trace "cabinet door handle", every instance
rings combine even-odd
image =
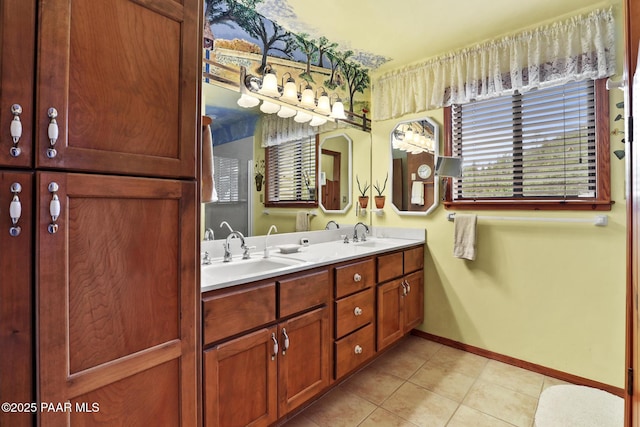
[[[411,291],[411,287],[408,281],[409,280],[405,280],[405,281],[407,292],[408,295]]]
[[[360,282],[362,280],[362,276],[360,274],[356,273],[355,273],[353,277],[354,282]]]
[[[275,360],[279,350],[278,342],[275,333],[272,333],[271,336],[272,342],[273,340],[273,352],[271,356],[271,360]]]
[[[354,315],[357,316],[358,316],[362,315],[363,311],[360,307],[355,307],[354,311]]]
[[[10,149],[10,155],[13,157],[17,157],[21,154],[21,150],[18,146],[18,144],[22,135],[22,124],[19,116],[22,114],[22,108],[20,104],[13,104],[11,107],[11,113],[13,114],[13,118],[11,122],[10,132],[12,139],[13,145]]]
[[[287,335],[285,327],[284,329],[283,327],[282,332],[284,339],[284,343],[282,353],[282,355],[285,355],[287,350],[288,350],[290,342],[289,340],[289,336]]]
[[[12,225],[9,230],[9,234],[13,237],[17,237],[21,231],[21,227],[17,224],[21,216],[21,202],[18,196],[22,189],[20,183],[14,182],[10,187],[13,197],[9,208]]]
[[[360,345],[356,345],[354,349],[354,353],[357,354],[362,354],[363,350],[363,349]]]
[[[61,205],[57,193],[59,189],[59,185],[55,182],[51,182],[48,186],[48,191],[52,194],[52,198],[50,202],[49,209],[50,214],[52,222],[48,226],[48,231],[50,234],[54,234],[58,231],[58,227],[57,220],[59,217],[61,210]]]
[[[402,292],[402,296],[407,296],[407,290],[404,279],[401,283],[402,288],[403,288]]]
[[[50,144],[50,147],[47,149],[46,154],[48,158],[55,158],[57,155],[57,151],[55,148],[56,143],[59,136],[59,132],[58,125],[56,119],[58,115],[57,110],[53,107],[48,109],[47,114],[50,120],[48,127],[48,136]]]

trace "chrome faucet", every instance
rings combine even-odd
[[[225,225],[229,230],[231,232],[233,232],[234,231],[227,221],[222,221],[220,224],[220,228],[223,228]]]
[[[232,231],[227,237],[223,245],[224,251],[224,255],[223,262],[229,262],[232,260],[232,256],[230,248],[230,240],[235,237],[240,238],[241,242],[241,248],[244,250],[243,259],[248,259],[249,257],[248,247],[245,244],[244,236],[241,232],[237,231]]]
[[[202,261],[201,264],[204,265],[211,265],[212,261],[210,255],[208,251],[205,251],[202,257]]]
[[[362,222],[358,222],[354,227],[353,242],[355,242],[362,241],[362,242],[366,241],[366,234],[369,233],[369,229],[367,225]],[[358,238],[358,235],[357,230],[360,225],[364,227],[365,231],[362,235],[361,239]]]
[[[332,220],[328,221],[325,227],[325,230],[329,230],[331,224],[335,225],[336,228],[334,229],[338,229],[340,228],[339,224],[334,221],[335,220]]]
[[[275,225],[271,225],[265,238],[264,258],[269,258],[270,256],[269,252],[268,239],[272,231],[278,232],[278,231]]]
[[[205,231],[204,236],[204,240],[206,241],[210,241],[214,240],[214,233],[212,229],[211,228],[207,228]]]

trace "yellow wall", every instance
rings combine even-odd
[[[611,182],[613,206],[611,212],[598,212],[608,215],[609,225],[605,227],[580,224],[478,221],[477,258],[474,262],[453,258],[453,223],[446,219],[447,212],[441,205],[427,217],[398,216],[387,202],[384,217],[373,216],[373,226],[421,227],[427,229],[427,249],[425,257],[425,322],[419,327],[422,331],[618,387],[624,387],[625,321],[625,250],[626,228],[624,190],[624,163],[611,154]],[[391,120],[373,123],[372,171],[388,170],[390,162],[389,133],[399,121],[430,116],[442,125],[443,113],[439,110]],[[592,217],[597,213],[583,212],[482,211],[483,215],[567,217]],[[622,100],[622,92],[614,89],[610,94],[612,129],[622,129],[622,122],[612,122],[619,110],[614,105]],[[618,25],[619,65],[618,70],[622,70],[622,6],[619,2],[614,9]],[[624,148],[619,136],[611,136],[611,151]]]

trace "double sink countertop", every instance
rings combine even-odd
[[[245,244],[250,247],[250,259],[242,259],[243,251],[237,238],[231,239],[231,251],[233,255],[231,262],[223,262],[223,244],[225,240],[202,241],[201,252],[208,252],[211,258],[211,264],[201,266],[201,292],[205,292],[323,266],[385,252],[401,249],[419,244],[424,244],[426,240],[426,229],[393,228],[381,227],[370,230],[366,241],[352,242],[353,226],[341,225],[341,229],[297,233],[273,234],[266,240],[269,246],[269,257],[264,257],[265,242],[266,236],[245,237]],[[291,251],[303,238],[310,243],[306,246],[301,246],[297,252],[287,253],[281,251]],[[344,235],[349,236],[349,243],[344,243]],[[364,230],[359,227],[359,234]]]

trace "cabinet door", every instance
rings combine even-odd
[[[1,171],[0,176],[0,246],[1,250],[0,263],[1,278],[0,283],[0,346],[2,356],[0,358],[0,402],[14,402],[19,403],[35,402],[32,386],[33,382],[33,329],[32,238],[32,223],[33,213],[32,202],[33,174],[27,173]],[[14,413],[1,411],[0,416],[0,426],[31,426],[35,419],[33,413]],[[11,190],[15,183],[21,187],[21,192],[16,192],[17,199],[14,203],[14,215],[19,201],[21,208],[21,212],[18,222],[14,225],[10,217],[10,205],[14,198]]]
[[[0,4],[0,144],[0,166],[19,167],[30,167],[32,163],[33,96],[34,66],[36,7],[36,0],[3,0]],[[12,136],[12,128],[17,131],[17,126],[21,127],[21,135],[15,144]],[[18,121],[12,122],[16,116]],[[11,108],[15,105],[20,108]],[[18,148],[19,152],[13,148]]]
[[[424,288],[423,271],[418,271],[405,277],[405,284],[407,287],[407,293],[404,299],[404,305],[403,309],[404,317],[404,333],[408,332],[412,329],[421,324],[424,318]]]
[[[204,381],[203,388],[204,410],[204,425],[210,427],[235,427],[248,426],[257,427],[268,426],[277,419],[277,350],[273,347],[277,342],[275,326],[268,329],[262,329],[222,344],[204,352]]]
[[[377,298],[378,302],[377,311],[377,347],[378,351],[393,343],[402,337],[404,333],[404,317],[402,311],[404,301],[403,292],[403,288],[401,284],[404,279],[401,278],[378,286],[377,291]]]
[[[192,426],[197,424],[197,324],[200,292],[196,281],[198,260],[195,250],[197,246],[195,183],[169,180],[43,172],[37,172],[38,212],[36,235],[37,259],[36,278],[38,333],[38,402],[69,402],[73,405],[98,403],[99,412],[39,412],[41,425],[90,425],[107,424],[116,418],[121,425],[155,425]],[[55,199],[60,203],[60,216],[53,220],[51,213],[57,211]]]
[[[278,332],[280,339],[280,349],[278,383],[279,405],[279,415],[283,416],[318,394],[326,388],[329,384],[331,369],[330,355],[331,349],[331,339],[329,323],[329,310],[326,306],[291,319],[279,325]]]
[[[199,36],[202,12],[200,0],[49,0],[40,2],[37,63],[36,142],[36,163],[37,167],[56,168],[149,176],[196,177],[195,153],[200,112],[198,108],[202,40]],[[58,137],[54,147],[48,133],[50,108],[55,108]]]

